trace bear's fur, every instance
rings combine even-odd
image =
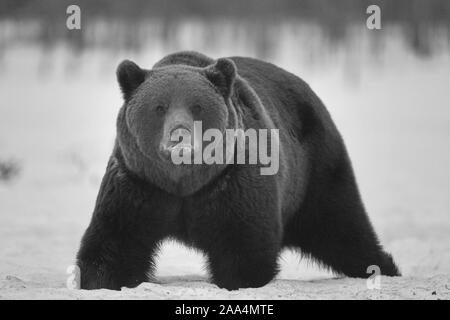
[[[296,76],[269,63],[250,58],[236,57],[214,60],[196,52],[180,52],[165,57],[150,70],[143,70],[131,61],[123,61],[116,72],[124,99],[117,121],[117,139],[102,182],[91,222],[83,237],[76,261],[81,270],[81,288],[86,289],[133,287],[151,278],[158,246],[164,239],[172,238],[206,253],[212,281],[221,288],[232,289],[263,286],[273,279],[278,270],[277,260],[283,248],[297,249],[304,255],[340,274],[352,277],[367,277],[366,269],[371,265],[378,265],[383,275],[396,276],[399,272],[390,255],[383,251],[363,206],[344,143],[324,105],[307,84]],[[168,116],[176,108],[191,120],[202,120],[205,127],[223,129],[230,128],[279,129],[280,165],[276,175],[260,175],[260,165],[247,164],[174,166],[161,156],[161,145],[165,137],[165,126],[174,125]],[[192,105],[201,105],[200,116],[191,109]]]

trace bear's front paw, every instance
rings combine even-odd
[[[78,262],[78,266],[80,267],[80,289],[91,290],[97,289],[101,289],[120,290],[121,286],[117,278],[114,274],[109,267],[104,264],[90,263],[82,262]]]
[[[241,288],[257,288],[261,287],[265,285],[269,282],[271,281],[272,277],[256,278],[258,277],[250,277],[247,279],[242,279],[238,278],[234,279],[228,277],[227,279],[223,279],[219,280],[217,278],[214,282],[218,287],[222,289],[226,289],[230,291],[235,290],[237,290]]]

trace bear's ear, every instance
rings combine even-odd
[[[145,80],[146,72],[145,70],[141,69],[138,65],[133,62],[129,60],[123,60],[119,65],[116,72],[117,78],[118,81],[125,100],[128,100],[131,96],[134,90]]]
[[[225,98],[228,99],[231,95],[233,87],[237,72],[236,69],[237,69],[233,61],[229,59],[223,58],[219,58],[214,64],[209,66],[205,68],[205,74],[208,80],[214,85],[215,85]]]

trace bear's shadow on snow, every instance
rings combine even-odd
[[[162,276],[145,283],[148,284],[155,284],[165,286],[197,286],[209,286],[214,287],[220,290],[220,288],[215,285],[208,276],[204,275],[188,274],[190,275],[172,276]],[[334,275],[331,277],[312,279],[280,279],[276,278],[271,282],[267,285],[273,284],[275,282],[289,283],[289,284],[294,286],[304,284],[324,284],[328,283],[330,284],[341,281],[347,279],[352,279],[341,275]]]
[[[191,275],[171,276],[163,276],[153,280],[153,281],[150,282],[153,283],[161,285],[174,285],[188,283],[203,283],[213,285],[209,277],[200,275],[190,274]]]

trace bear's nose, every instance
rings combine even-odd
[[[189,129],[185,127],[180,125],[171,130],[170,135],[170,141],[175,143],[176,144],[182,142],[191,144],[191,133]]]

